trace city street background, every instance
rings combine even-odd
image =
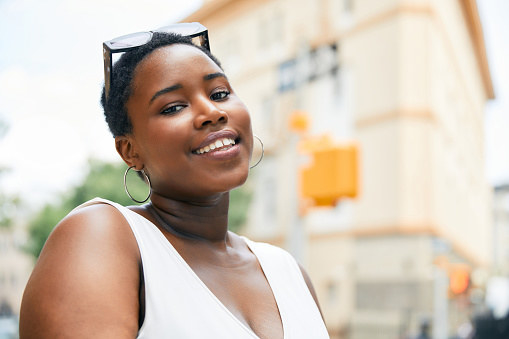
[[[124,1],[0,0],[0,203],[12,226],[0,229],[0,305],[9,293],[9,304],[17,303],[33,260],[26,254],[27,229],[43,207],[60,199],[81,184],[90,171],[90,158],[97,162],[120,162],[98,101],[103,81],[102,42],[127,33],[149,30],[185,19],[199,18],[210,30],[212,52],[218,55],[231,79],[252,112],[254,130],[267,144],[267,155],[248,182],[241,209],[249,214],[238,218],[239,231],[257,240],[269,241],[290,250],[307,268],[315,282],[333,338],[341,338],[391,338],[392,325],[402,337],[416,335],[422,321],[434,321],[435,329],[448,328],[449,334],[468,330],[467,321],[487,308],[488,286],[491,282],[496,300],[505,298],[505,280],[488,280],[509,274],[509,252],[504,242],[509,234],[509,25],[509,2],[504,0],[478,0],[477,5],[482,31],[494,98],[485,101],[487,89],[469,63],[474,53],[462,44],[463,37],[476,35],[456,22],[465,14],[458,4],[463,0],[383,0],[356,0],[298,1],[280,0],[254,1],[246,0]],[[301,202],[289,198],[298,194],[291,181],[297,178],[296,168],[310,159],[296,154],[297,136],[288,129],[287,119],[296,108],[309,112],[311,134],[331,133],[335,141],[359,143],[359,198],[342,200],[332,208],[303,208]],[[453,51],[459,55],[458,69],[443,69],[447,103],[418,101],[422,91],[439,97],[428,82],[394,94],[408,104],[428,105],[423,112],[397,106],[395,112],[405,111],[395,125],[383,131],[377,113],[388,124],[401,113],[389,113],[392,71],[403,81],[410,72],[417,79],[427,79],[428,73],[411,68],[413,64],[439,74],[439,60],[409,53],[415,60],[402,59],[400,64],[388,57],[387,67],[375,67],[369,59],[373,52],[368,46],[404,45],[414,43],[427,55],[430,46],[443,46],[431,38],[426,48],[383,21],[421,30],[411,25],[424,17],[437,19],[425,29],[447,31]],[[331,74],[312,74],[319,80],[293,79],[294,67],[315,56],[314,50],[329,53],[340,62]],[[453,269],[467,267],[471,289],[454,299],[446,291]],[[451,160],[442,168],[428,155],[434,152]],[[330,32],[319,31],[325,26],[312,16],[329,16]],[[406,125],[412,113],[429,125]],[[386,270],[377,271],[373,255],[391,253],[378,261]],[[407,188],[405,184],[428,179],[426,187]],[[435,117],[444,106],[454,108],[445,118]],[[460,82],[475,98],[468,97],[454,86]],[[247,46],[241,32],[248,36],[262,35]],[[444,324],[436,322],[437,311],[447,315]],[[396,266],[416,279],[400,278]],[[386,295],[387,302],[400,309],[391,311],[379,295]],[[474,241],[486,238],[490,241],[486,249]],[[292,10],[303,19],[297,24],[292,21]],[[397,31],[399,41],[389,35],[388,30]],[[328,5],[338,17],[323,12]],[[474,119],[461,113],[473,109]],[[10,272],[15,261],[19,275]],[[498,304],[504,317],[508,307]],[[448,136],[449,123],[457,128]],[[415,141],[410,150],[403,141]],[[442,184],[433,181],[441,176],[445,172]],[[242,17],[247,26],[236,27]],[[444,143],[435,135],[446,134]],[[214,7],[226,3],[225,7],[215,11]],[[476,163],[478,146],[482,155]],[[264,196],[264,190],[277,192]],[[365,69],[354,68],[364,62]],[[414,163],[427,165],[416,169]],[[393,294],[404,295],[396,301]],[[435,300],[431,307],[425,299]],[[410,301],[404,294],[416,296]],[[10,312],[18,313],[15,304]],[[482,131],[474,129],[484,123]],[[390,139],[396,133],[401,139]]]

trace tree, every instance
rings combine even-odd
[[[114,201],[124,206],[135,204],[126,194],[123,187],[123,178],[126,165],[122,163],[109,163],[96,160],[89,160],[89,170],[81,184],[71,189],[69,193],[60,197],[56,203],[45,205],[36,215],[29,225],[29,238],[26,250],[35,257],[38,257],[47,238],[53,229],[61,219],[65,217],[71,210],[85,202],[96,197],[99,197]],[[148,193],[148,189],[141,179],[134,178],[129,178],[128,183],[130,193],[135,197],[145,197]]]
[[[230,204],[228,220],[228,226],[230,230],[234,232],[238,232],[244,225],[246,221],[247,217],[248,210],[252,199],[252,191],[249,185],[245,184],[244,186],[239,187],[235,189],[230,192]]]
[[[20,204],[20,200],[18,196],[14,195],[8,195],[0,191],[0,228],[9,228],[12,226],[15,215],[17,209]],[[0,168],[0,177],[5,171],[5,169]]]
[[[35,257],[38,257],[47,238],[55,226],[64,217],[75,207],[95,197],[101,197],[118,203],[125,206],[135,204],[124,191],[123,184],[123,178],[126,165],[122,163],[108,163],[90,159],[88,172],[81,184],[73,188],[68,194],[61,196],[57,203],[45,205],[29,224],[29,238],[26,250]],[[236,231],[245,223],[246,215],[251,198],[251,193],[247,185],[231,191],[230,201],[229,229]],[[128,182],[129,192],[137,199],[144,199],[148,193],[147,185],[134,174],[128,176]]]
[[[18,196],[5,194],[2,189],[0,192],[0,228],[8,228],[12,225],[15,214],[17,209],[20,204],[20,200]],[[0,119],[0,139],[4,137],[8,130],[8,125],[4,121]],[[6,172],[8,171],[8,168],[4,168],[0,167],[0,177]]]

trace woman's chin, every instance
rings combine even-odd
[[[220,190],[223,192],[231,191],[232,190],[243,185],[247,180],[249,174],[249,170],[247,170],[242,173],[237,174],[234,176],[230,176],[227,181],[224,182],[224,190]]]

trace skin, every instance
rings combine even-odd
[[[234,92],[220,68],[201,51],[191,46],[173,45],[157,49],[145,58],[136,68],[133,83],[134,90],[126,105],[134,128],[132,134],[115,138],[116,149],[127,165],[146,172],[150,177],[153,189],[151,200],[154,207],[171,229],[159,223],[148,210],[148,205],[129,207],[151,221],[157,226],[204,283],[233,314],[261,338],[283,338],[283,330],[278,308],[269,285],[256,258],[242,239],[227,230],[229,191],[245,182],[249,171],[249,162],[252,150],[252,136],[250,118],[247,109]],[[135,338],[139,327],[139,318],[143,318],[143,283],[140,279],[141,265],[140,254],[134,237],[125,219],[114,207],[104,204],[97,204],[80,209],[65,217],[49,237],[25,290],[20,317],[20,338]],[[236,136],[236,145],[223,156],[198,155],[193,152],[212,134],[219,131],[228,131]],[[312,294],[316,298],[307,274],[303,273]]]

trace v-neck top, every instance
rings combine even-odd
[[[135,212],[118,204],[104,199],[94,198],[79,207],[100,203],[106,203],[118,209],[128,222],[137,242],[142,261],[145,289],[145,318],[136,338],[143,339],[158,339],[163,338],[188,339],[217,338],[248,339],[259,338],[252,330],[231,313],[211,291],[186,262],[163,234],[152,222]],[[298,265],[292,256],[280,248],[264,243],[254,242],[242,237],[251,251],[256,257],[271,288],[279,310],[284,332],[284,339],[312,339],[330,338],[315,302],[309,291]]]

